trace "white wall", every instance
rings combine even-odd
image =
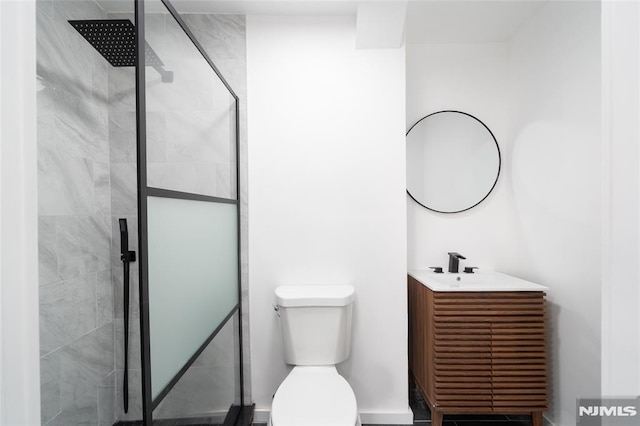
[[[283,360],[280,336],[272,306],[274,289],[280,284],[352,284],[356,287],[352,356],[338,368],[354,389],[364,423],[410,423],[412,418],[407,399],[406,225],[404,136],[405,130],[405,72],[404,49],[355,50],[355,17],[299,17],[247,16],[247,32],[249,143],[249,195],[251,207],[249,222],[250,314],[253,394],[257,410],[256,421],[266,421],[272,396],[289,370]]]
[[[407,107],[406,128],[409,128],[421,118],[433,112],[450,109],[462,111],[473,115],[485,123],[493,132],[502,151],[506,148],[507,120],[507,47],[503,44],[408,44],[407,49]],[[509,222],[513,222],[505,187],[505,175],[509,174],[509,165],[504,163],[504,151],[501,176],[492,194],[480,205],[466,212],[455,214],[439,214],[425,209],[407,196],[408,216],[408,240],[409,268],[425,268],[431,266],[447,266],[449,251],[456,251],[467,257],[468,261],[462,261],[464,265],[491,268],[498,264],[511,264],[512,250],[504,244],[505,239],[511,239]]]
[[[0,311],[0,425],[34,425],[40,423],[40,389],[38,331],[37,197],[36,123],[35,1],[0,1],[0,90],[2,94],[0,112]]]
[[[522,233],[522,243],[514,250],[522,255],[517,272],[525,277],[549,286],[551,391],[552,401],[548,418],[558,425],[574,425],[576,397],[600,396],[601,260],[602,241],[601,228],[602,196],[601,132],[600,9],[598,2],[556,2],[544,7],[511,41],[509,50],[511,150],[510,157],[512,172],[509,182],[513,204],[520,220],[518,231]]]
[[[604,1],[602,7],[602,29],[603,117],[605,125],[603,129],[603,163],[604,167],[603,198],[606,202],[603,211],[604,240],[603,245],[602,320],[602,395],[640,395],[640,315],[638,311],[640,304],[640,222],[640,163],[638,141],[640,134],[638,119],[640,107],[640,7],[637,2]]]
[[[507,43],[494,45],[481,44],[408,46],[407,71],[408,125],[430,112],[446,108],[459,109],[477,116],[494,131],[502,152],[502,174],[493,194],[476,208],[462,214],[446,215],[432,213],[409,200],[409,267],[446,265],[447,251],[457,250],[469,259],[462,264],[496,269],[549,286],[551,407],[546,418],[557,425],[575,425],[575,403],[578,396],[600,395],[600,288],[601,238],[600,87],[600,11],[598,2],[552,2],[539,10]]]

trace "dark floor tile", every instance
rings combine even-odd
[[[414,423],[424,423],[431,420],[431,413],[429,408],[427,404],[419,390],[414,388],[409,391],[409,403],[414,415]]]
[[[222,426],[222,424],[218,422],[208,421],[201,421],[197,422],[191,421],[193,422],[177,423],[176,422],[176,426]]]
[[[178,419],[176,422],[176,426],[213,426],[221,424],[219,420],[215,418],[211,417],[200,417],[196,418],[190,418]]]
[[[442,426],[457,426],[455,421],[444,421]],[[382,425],[378,424],[374,425],[363,424],[362,426],[408,426],[406,425],[385,425],[387,424]],[[415,423],[414,421],[414,425],[431,425],[431,424],[430,420],[429,422],[421,423]]]
[[[508,419],[513,420],[517,420],[524,421],[522,420],[531,421],[531,415],[529,414],[507,414]]]
[[[530,426],[531,424],[530,422],[522,421],[498,420],[456,420],[455,422],[457,426]]]
[[[419,423],[431,422],[432,419],[430,410],[428,408],[423,410],[417,410],[412,408],[412,410],[414,414],[414,422],[421,422]]]
[[[159,419],[155,420],[155,418],[152,423],[153,425],[154,426],[176,426],[177,422],[175,419]]]
[[[457,422],[460,421],[467,421],[471,420],[478,421],[507,421],[508,419],[506,415],[474,414],[452,414],[448,415],[445,415],[446,418]]]

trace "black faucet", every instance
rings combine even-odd
[[[459,260],[462,259],[466,259],[465,257],[456,252],[450,252],[448,253],[449,257],[449,261],[448,272],[451,273],[458,273],[459,271]]]

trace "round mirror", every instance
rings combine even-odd
[[[412,198],[427,209],[443,213],[453,213],[465,211],[477,205],[484,200],[495,187],[501,168],[501,155],[496,139],[487,126],[474,116],[460,111],[441,111],[425,116],[411,127],[407,133],[407,191]]]

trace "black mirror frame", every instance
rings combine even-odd
[[[421,122],[429,117],[443,113],[456,113],[465,115],[479,122],[490,134],[496,146],[498,157],[498,169],[493,184],[485,196],[476,203],[471,206],[461,210],[451,211],[442,211],[431,208],[418,201],[410,192],[408,188],[406,190],[407,194],[418,204],[427,209],[434,212],[446,214],[460,213],[472,209],[484,201],[491,193],[494,189],[498,181],[501,171],[502,159],[501,152],[496,137],[486,124],[476,117],[468,113],[456,110],[441,110],[424,116],[410,127],[405,136],[407,137],[413,128]]]

